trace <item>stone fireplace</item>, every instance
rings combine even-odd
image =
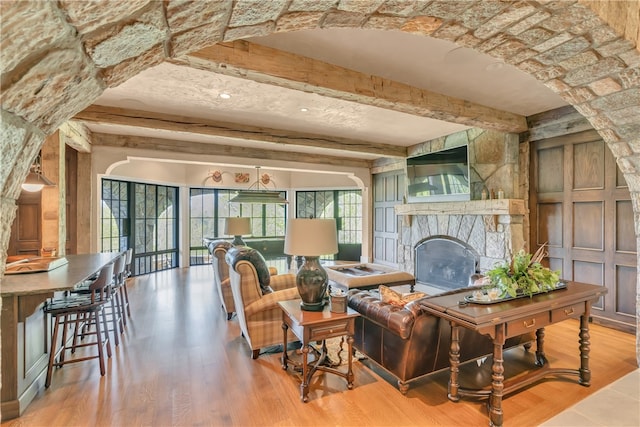
[[[461,202],[423,203],[405,204],[396,206],[396,213],[403,218],[398,243],[398,263],[401,270],[413,273],[417,279],[426,274],[423,268],[431,268],[419,265],[421,260],[416,260],[417,248],[426,242],[436,242],[432,248],[427,246],[427,250],[439,250],[443,240],[454,241],[458,246],[457,251],[462,255],[466,250],[468,255],[472,255],[474,267],[470,264],[465,268],[465,272],[473,269],[482,272],[491,268],[498,262],[506,260],[515,252],[524,247],[524,216],[526,212],[523,199],[498,199],[496,200],[480,200]],[[432,284],[438,289],[443,290],[443,284]],[[445,269],[442,274],[446,275],[454,274]]]

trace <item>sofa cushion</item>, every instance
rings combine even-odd
[[[348,292],[348,305],[355,310],[372,321],[388,329],[404,339],[408,339],[411,335],[412,329],[417,316],[422,312],[418,304],[413,301],[408,303],[403,307],[381,301],[378,291],[371,291],[354,289]]]

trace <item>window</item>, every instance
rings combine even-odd
[[[362,233],[362,198],[360,190],[334,190],[330,191],[296,191],[296,217],[301,218],[335,218],[337,223],[339,252],[332,258],[343,260],[359,260],[361,255]]]
[[[203,238],[231,238],[224,234],[225,219],[229,217],[246,217],[251,218],[251,235],[244,238],[248,245],[259,242],[260,251],[267,260],[277,257],[281,257],[286,224],[286,206],[273,204],[230,203],[230,199],[235,196],[235,190],[226,189],[192,188],[190,192],[190,265],[200,265],[210,262],[208,250],[204,245]]]
[[[129,248],[129,239],[130,233],[129,226],[130,222],[129,207],[128,203],[129,197],[129,188],[127,182],[102,179],[102,202],[100,231],[101,239],[100,251],[105,252],[111,252],[124,251]]]
[[[101,251],[123,251],[132,246],[134,252],[132,266],[134,274],[143,274],[178,267],[178,189],[174,187],[102,179],[101,238]]]

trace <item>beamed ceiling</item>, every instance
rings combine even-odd
[[[334,162],[346,165],[368,165],[377,158],[405,158],[408,147],[472,127],[519,133],[526,130],[526,116],[568,105],[562,99],[532,77],[494,58],[446,41],[394,31],[340,29],[317,30],[275,34],[265,37],[218,44],[145,70],[120,86],[106,90],[94,104],[73,118],[86,124],[91,132],[100,135],[99,144],[198,153],[218,153],[242,157],[265,158],[289,161]],[[220,93],[229,93],[231,99],[221,99]]]

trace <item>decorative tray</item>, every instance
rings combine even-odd
[[[490,299],[486,289],[480,289],[472,294],[464,296],[464,300],[466,303],[483,304],[493,304],[503,302],[509,300],[522,298],[530,296],[525,294],[514,297],[508,296],[504,298]],[[561,280],[554,289],[547,291],[542,291],[531,294],[536,295],[544,293],[552,292],[556,290],[565,289],[567,286],[567,282]],[[477,292],[483,294],[478,298]]]

